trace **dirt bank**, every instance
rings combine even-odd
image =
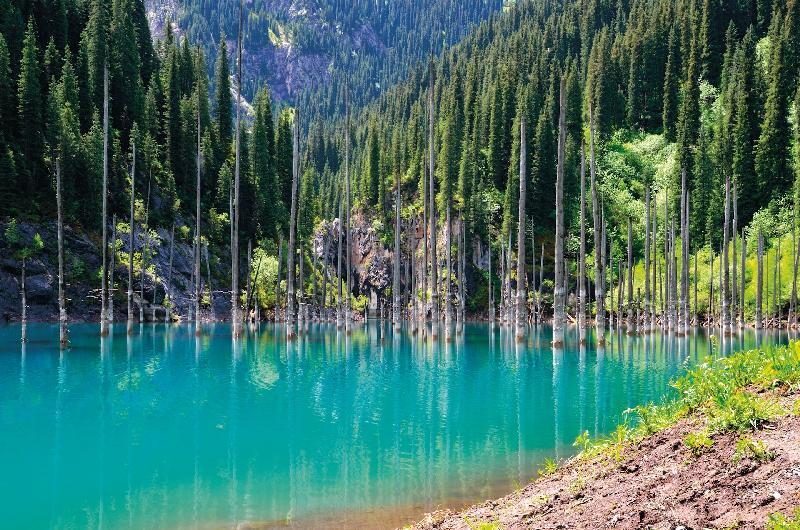
[[[780,396],[771,392],[768,397],[781,404],[788,413],[763,424],[753,432],[731,432],[710,436],[714,444],[694,454],[685,441],[688,434],[697,432],[704,420],[696,415],[624,449],[620,461],[606,454],[588,458],[574,457],[554,472],[503,498],[476,505],[461,512],[439,511],[428,514],[414,529],[505,529],[526,528],[547,529],[650,528],[654,529],[747,528],[765,528],[772,514],[779,513],[790,515],[800,503],[800,420],[797,394]],[[747,440],[754,444],[747,450]]]

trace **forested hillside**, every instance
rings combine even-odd
[[[795,113],[800,65],[800,2],[693,0],[520,1],[432,61],[432,65],[415,67],[406,79],[350,118],[351,166],[354,210],[387,250],[392,245],[395,178],[400,178],[403,221],[418,224],[429,145],[427,95],[433,81],[435,183],[440,227],[448,202],[455,218],[465,220],[472,309],[486,307],[484,257],[473,254],[491,241],[496,252],[514,238],[519,181],[520,123],[524,117],[527,131],[527,210],[536,240],[547,243],[545,269],[551,271],[560,85],[566,86],[565,199],[568,262],[574,265],[577,251],[579,179],[582,144],[588,148],[590,113],[597,130],[598,185],[615,263],[622,262],[626,222],[634,222],[634,256],[643,254],[645,187],[653,189],[662,226],[678,212],[681,171],[686,170],[691,198],[691,249],[720,249],[726,175],[737,190],[739,228],[754,223],[767,237],[789,233],[795,223],[793,212],[798,130]],[[104,64],[109,68],[110,134],[108,157],[110,212],[126,218],[135,156],[135,222],[165,228],[178,221],[178,230],[189,234],[194,222],[199,125],[202,237],[209,242],[214,270],[222,274],[230,238],[231,184],[235,169],[234,42],[220,41],[211,79],[205,50],[167,28],[163,39],[152,41],[142,0],[64,0],[46,6],[13,0],[0,1],[0,217],[38,220],[55,218],[54,161],[61,161],[66,223],[94,233],[101,228]],[[277,257],[279,236],[288,232],[291,197],[293,109],[273,111],[272,96],[265,83],[251,85],[254,96],[251,120],[241,129],[240,241],[252,240],[262,253]],[[309,246],[316,226],[335,217],[344,198],[344,79],[349,83],[351,100],[364,97],[360,68],[334,61],[332,80],[313,107],[328,106],[337,117],[321,123],[300,104],[301,123],[311,127],[301,144],[298,225],[300,247]],[[380,35],[396,34],[404,27],[441,28],[442,21],[419,23],[426,12],[407,6],[388,19],[400,3],[364,4],[363,16],[389,21]],[[425,44],[409,41],[396,48],[397,58],[410,64]],[[270,24],[245,5],[250,37]],[[309,38],[308,48],[329,46]],[[237,17],[232,11],[221,18],[230,23]],[[340,23],[358,27],[355,18]]]
[[[328,116],[337,109],[330,104],[335,94],[332,85],[337,73],[347,69],[355,106],[370,101],[391,85],[404,78],[410,68],[431,53],[438,54],[443,48],[459,41],[472,25],[487,19],[502,8],[504,0],[484,0],[465,2],[454,0],[408,0],[385,2],[362,0],[256,0],[247,3],[243,32],[243,95],[249,101],[266,80],[276,101],[298,103],[311,115]],[[230,48],[238,29],[238,3],[201,0],[190,0],[178,3],[171,0],[147,0],[148,11],[155,37],[160,38],[168,21],[201,47],[211,62],[215,60],[220,38],[226,37]]]

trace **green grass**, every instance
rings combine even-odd
[[[769,519],[766,526],[766,530],[800,530],[800,508],[795,510],[793,515],[789,516],[778,513],[770,515]]]
[[[762,463],[773,460],[775,457],[774,453],[769,450],[762,441],[753,440],[749,435],[741,435],[736,443],[736,448],[733,458],[734,464],[746,458]]]
[[[626,449],[649,435],[663,430],[692,415],[697,416],[704,424],[700,431],[692,433],[683,440],[685,444],[695,455],[710,448],[715,434],[730,432],[746,433],[758,429],[765,423],[787,413],[796,413],[797,405],[790,411],[784,409],[773,395],[762,391],[781,389],[786,392],[797,392],[800,388],[800,342],[794,342],[786,346],[739,352],[729,357],[708,359],[672,383],[678,394],[676,398],[657,404],[651,403],[628,410],[632,418],[619,426],[610,436],[596,440],[590,440],[587,433],[580,434],[574,445],[582,448],[581,459],[602,456],[620,463],[624,458]],[[765,456],[757,442],[747,443],[742,441],[743,455],[757,460]]]

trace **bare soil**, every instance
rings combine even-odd
[[[712,436],[714,446],[699,456],[693,455],[683,440],[688,433],[699,430],[701,419],[689,418],[626,449],[620,462],[604,456],[590,460],[576,457],[568,461],[553,474],[539,479],[501,499],[487,501],[459,512],[448,510],[431,512],[413,527],[422,530],[476,529],[480,523],[493,523],[501,529],[598,529],[602,528],[640,529],[764,528],[770,514],[777,512],[789,514],[800,504],[800,417],[789,415],[776,420],[749,434],[753,440],[761,440],[774,455],[774,459],[764,463],[746,457],[735,462],[736,441],[741,434],[731,433]],[[790,411],[798,396],[779,398]]]

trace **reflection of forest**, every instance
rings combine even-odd
[[[227,326],[210,324],[198,338],[189,327],[142,326],[132,337],[117,329],[99,344],[91,325],[72,330],[73,349],[60,353],[34,338],[47,327],[31,326],[32,339],[18,356],[0,357],[0,428],[5,435],[0,460],[16,487],[0,486],[5,518],[16,526],[83,526],[102,519],[107,526],[182,526],[188,523],[285,520],[391,506],[456,504],[503,492],[531,479],[544,458],[569,456],[574,438],[587,429],[593,437],[611,432],[629,407],[659,399],[670,392],[669,381],[681,370],[707,356],[755,345],[755,335],[728,337],[720,344],[703,335],[615,337],[599,352],[590,336],[586,346],[578,347],[577,336],[568,336],[565,349],[552,350],[550,328],[534,329],[520,345],[510,329],[470,324],[452,343],[404,333],[394,336],[388,324],[380,334],[376,324],[355,326],[351,336],[337,333],[334,326],[310,326],[296,341],[286,342],[283,327],[265,326],[233,343]],[[17,342],[13,328],[0,329],[0,340]]]

